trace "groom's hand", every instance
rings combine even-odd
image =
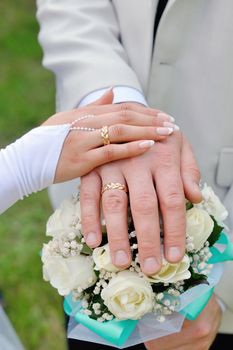
[[[151,274],[159,270],[161,266],[160,237],[159,212],[162,214],[164,230],[165,257],[171,262],[178,262],[182,257],[185,250],[185,197],[194,202],[201,201],[201,194],[199,188],[199,172],[190,146],[181,133],[177,131],[164,142],[157,142],[153,148],[145,155],[125,160],[117,161],[101,167],[81,179],[81,198],[83,231],[88,244],[93,247],[99,246],[101,239],[100,210],[101,186],[110,182],[117,182],[128,186],[131,209],[134,221],[137,236],[139,251],[139,257],[142,270],[147,274]],[[110,190],[103,193],[102,200],[104,215],[107,227],[108,237],[113,263],[120,267],[128,267],[132,258],[129,245],[127,225],[127,215],[128,195],[122,190]]]
[[[195,321],[191,321],[185,320],[181,332],[150,341],[145,344],[148,350],[208,350],[213,342],[217,334],[221,319],[221,310],[215,296],[212,296],[209,302],[205,308]]]

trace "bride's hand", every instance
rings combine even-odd
[[[43,125],[73,124],[74,129],[70,131],[64,143],[57,167],[54,183],[66,181],[85,175],[95,168],[101,165],[115,160],[137,156],[145,152],[153,146],[155,141],[160,141],[169,136],[178,127],[171,123],[172,119],[171,117],[157,110],[149,108],[145,109],[142,106],[128,103],[118,104],[111,104],[113,99],[113,92],[110,90],[100,99],[93,104],[71,111],[58,113],[48,119]],[[108,133],[111,144],[103,146],[104,139],[101,135],[101,128],[108,125]],[[90,128],[95,130],[89,131],[82,128]]]

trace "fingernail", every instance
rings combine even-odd
[[[179,247],[170,247],[168,250],[168,254],[167,254],[168,256],[167,257],[170,262],[177,262],[182,259],[182,255],[181,251]]]
[[[174,122],[175,120],[176,119],[168,114],[164,113],[159,113],[158,112],[157,117],[164,118],[168,119],[170,122]]]
[[[145,140],[147,141],[143,141],[139,143],[139,147],[142,148],[150,148],[151,147],[156,143],[152,140]]]
[[[154,273],[158,271],[160,265],[158,264],[157,260],[153,257],[148,257],[150,258],[146,258],[143,263],[143,271],[146,273],[150,274]]]
[[[91,246],[95,246],[98,242],[98,239],[96,234],[92,232],[91,232],[89,233],[88,233],[86,237],[86,241],[87,245]]]
[[[170,127],[174,129],[176,131],[178,131],[180,129],[179,126],[173,123],[169,122],[164,122],[163,125],[165,127]]]
[[[171,122],[175,122],[175,118],[170,115],[168,115],[169,118]]]
[[[129,261],[129,260],[128,256],[124,250],[119,250],[115,252],[114,259],[114,263],[117,265],[121,266],[126,265]]]
[[[171,135],[169,134],[173,133],[174,129],[169,127],[159,127],[156,129],[158,134],[161,135]]]

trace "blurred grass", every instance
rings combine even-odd
[[[41,265],[39,252],[45,239],[44,230],[46,221],[51,212],[46,190],[38,194],[19,202],[0,217],[0,288],[4,294],[7,314],[16,330],[26,349],[31,350],[60,350],[65,349],[65,338],[63,322],[63,315],[61,305],[62,301],[53,288],[42,280]],[[9,0],[0,2],[1,23],[0,30],[0,146],[3,147],[38,124],[48,116],[54,112],[54,93],[53,78],[51,74],[41,67],[42,52],[37,42],[38,26],[35,17],[35,3],[31,0]]]

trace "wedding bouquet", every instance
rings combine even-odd
[[[227,245],[226,238],[222,233],[224,226],[223,222],[227,216],[227,211],[211,188],[205,184],[202,190],[203,202],[196,204],[186,201],[186,252],[182,260],[178,263],[169,263],[163,255],[161,271],[148,277],[141,271],[138,256],[138,250],[136,234],[130,213],[128,219],[128,228],[130,245],[132,253],[132,262],[129,268],[121,270],[112,264],[111,260],[104,219],[102,221],[103,237],[101,245],[93,250],[88,247],[82,234],[79,194],[64,201],[48,220],[46,234],[53,238],[42,248],[43,275],[44,279],[57,289],[59,294],[66,297],[65,310],[79,322],[96,332],[109,341],[119,346],[123,345],[139,321],[147,319],[147,323],[163,323],[165,330],[172,316],[176,320],[181,313],[187,317],[189,312],[188,308],[196,302],[197,296],[201,298],[200,285],[207,287],[202,294],[208,290],[208,296],[199,302],[199,307],[195,307],[194,315],[189,314],[190,318],[195,318],[207,302],[215,285],[219,278],[219,272],[213,275],[213,263],[225,259],[214,259],[213,254],[222,255],[214,245],[221,237]],[[114,341],[108,333],[109,324],[123,327],[127,334]],[[152,339],[161,336],[161,331],[157,336],[153,330],[152,335],[146,338]],[[161,246],[163,246],[163,233],[161,227]],[[179,326],[181,328],[184,316]],[[125,324],[123,320],[127,320]]]

